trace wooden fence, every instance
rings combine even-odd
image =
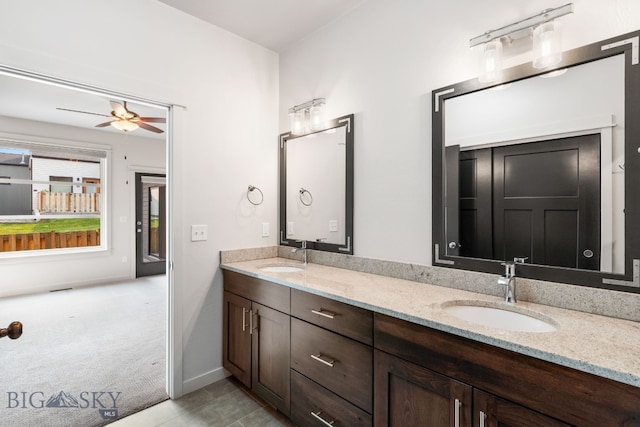
[[[37,199],[39,212],[44,213],[98,213],[100,210],[100,193],[63,193],[42,191],[38,193]]]
[[[67,232],[59,233],[54,231],[46,233],[14,234],[15,235],[0,235],[0,252],[6,252],[28,250],[65,248],[100,246],[100,231],[88,231]]]

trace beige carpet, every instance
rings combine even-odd
[[[165,276],[153,276],[121,283],[18,297],[0,299],[0,327],[6,327],[11,321],[18,320],[25,324],[22,338],[13,341],[6,337],[0,340],[0,426],[47,426],[84,427],[104,425],[168,398],[165,391],[166,367],[166,331],[167,287]]]

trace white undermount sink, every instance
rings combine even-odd
[[[505,303],[496,303],[484,301],[463,301],[451,301],[442,304],[442,309],[446,312],[462,320],[480,325],[503,330],[527,332],[552,332],[557,330],[557,324],[551,319],[541,314],[526,309],[521,307],[508,305]]]
[[[271,264],[259,268],[261,271],[270,272],[288,273],[304,271],[304,267],[302,265],[288,264]]]

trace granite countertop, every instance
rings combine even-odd
[[[262,267],[282,264],[291,265],[296,263],[283,257],[221,264],[222,268],[305,291],[474,340],[635,386],[640,388],[640,323],[520,301],[516,305],[516,310],[523,310],[538,317],[551,320],[557,330],[550,332],[520,332],[492,328],[465,321],[445,311],[443,307],[459,301],[474,301],[476,305],[499,306],[504,303],[501,298],[444,287],[321,265],[309,263],[303,271],[286,273],[263,271]]]

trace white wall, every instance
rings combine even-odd
[[[178,324],[183,340],[176,345],[183,350],[175,360],[180,368],[185,390],[190,390],[222,375],[222,280],[219,268],[219,249],[276,245],[277,215],[278,59],[276,54],[227,32],[181,13],[155,0],[78,0],[13,2],[0,0],[0,63],[160,101],[186,105],[187,111],[176,107],[173,131],[173,169],[170,181],[175,191],[173,218],[175,231],[174,267]],[[209,241],[190,243],[190,224],[208,224]],[[250,184],[260,187],[265,197],[264,204],[254,207],[244,197]],[[267,239],[261,236],[263,222],[270,222],[272,233]]]
[[[369,0],[360,7],[294,46],[280,57],[280,132],[289,130],[287,108],[316,97],[326,97],[328,118],[355,113],[355,176],[354,253],[359,256],[426,264],[431,262],[431,91],[449,84],[477,77],[476,56],[469,48],[469,39],[485,32],[539,13],[543,9],[567,4],[564,0],[533,1],[488,0],[480,2],[473,0],[444,1],[420,0],[401,1]],[[574,14],[562,18],[565,48],[570,49],[628,32],[640,29],[640,3],[636,0],[574,0]],[[523,55],[505,61],[506,67],[529,60]]]

